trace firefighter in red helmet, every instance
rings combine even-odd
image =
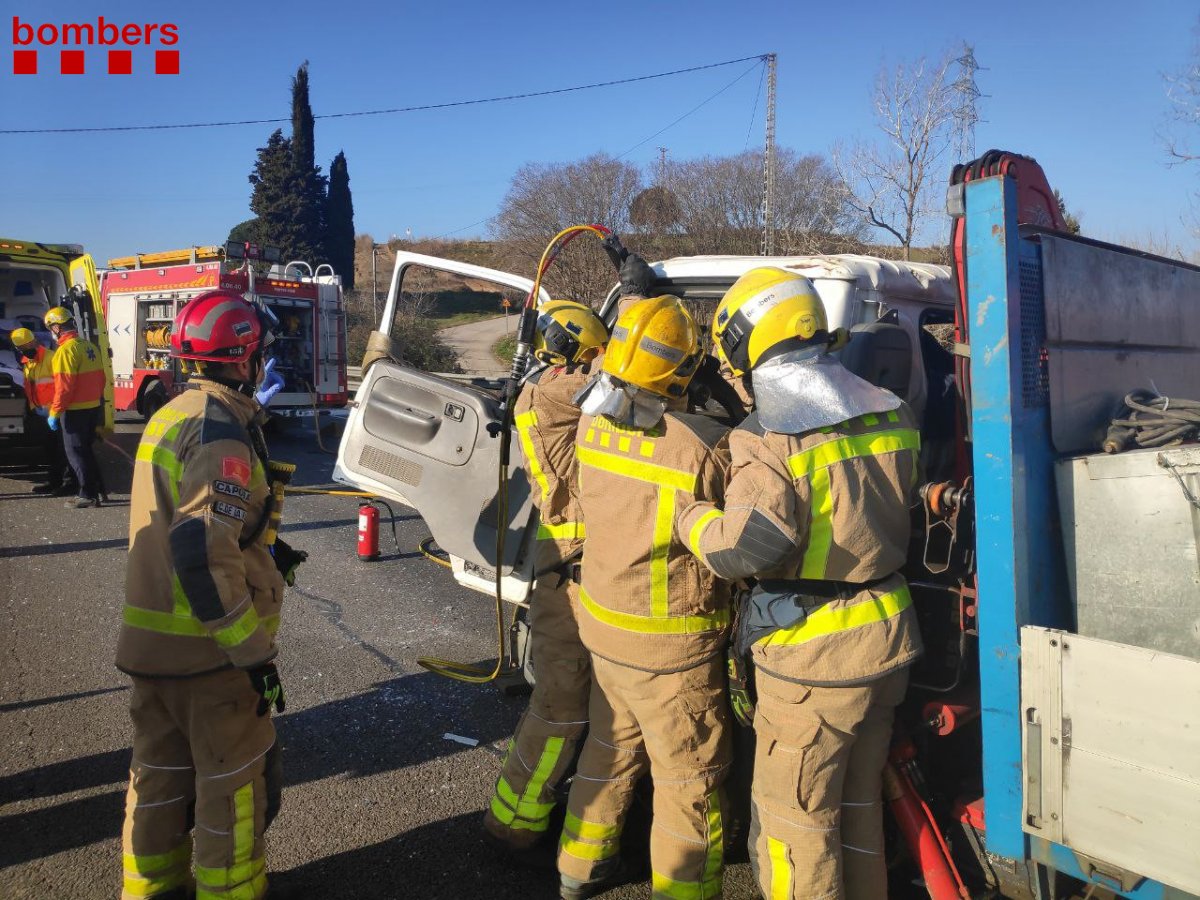
[[[272,337],[264,312],[232,291],[211,291],[194,298],[179,313],[172,327],[171,356],[191,362],[191,386],[152,416],[138,448],[132,488],[126,598],[115,664],[132,678],[133,750],[123,840],[123,900],[153,898],[262,898],[267,890],[264,832],[280,807],[281,768],[270,710],[284,710],[284,695],[276,665],[276,635],[283,590],[298,557],[274,537],[277,520],[275,473],[293,468],[270,462],[259,426],[262,406],[275,386],[263,354]]]

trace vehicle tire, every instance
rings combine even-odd
[[[152,384],[148,385],[143,391],[138,402],[138,409],[145,420],[149,421],[169,400],[166,389],[162,382],[157,380]]]

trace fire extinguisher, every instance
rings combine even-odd
[[[379,538],[379,529],[380,513],[377,507],[368,501],[360,504],[358,516],[358,527],[357,550],[359,560],[370,561],[378,559],[380,555]]]

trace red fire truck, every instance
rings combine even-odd
[[[341,278],[326,264],[314,269],[304,261],[282,264],[275,248],[231,242],[222,247],[197,247],[111,259],[104,276],[102,294],[112,354],[116,409],[135,410],[148,418],[174,394],[182,391],[188,375],[185,365],[169,356],[171,322],[181,306],[199,293],[218,288],[235,290],[268,309],[278,320],[277,338],[268,354],[276,360],[275,371],[284,377],[284,387],[271,403],[272,416],[306,416],[344,407],[347,401],[345,320]],[[256,274],[251,261],[273,264],[266,275]]]

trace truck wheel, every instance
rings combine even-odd
[[[169,398],[166,390],[161,381],[156,381],[145,389],[140,398],[138,406],[143,418],[148,421],[168,402]]]

